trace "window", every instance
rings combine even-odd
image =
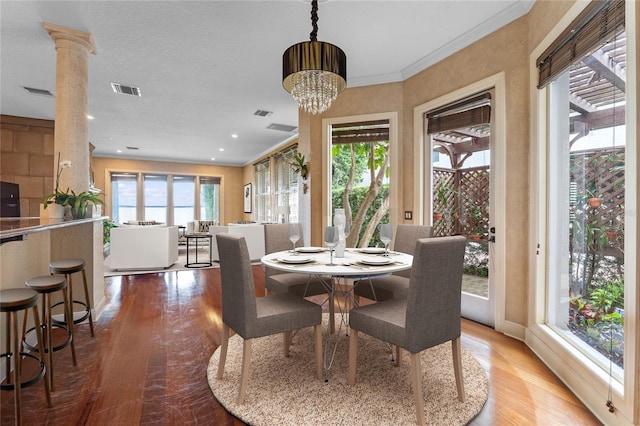
[[[255,165],[255,212],[254,219],[258,222],[270,222],[272,217],[271,213],[270,178],[270,174],[269,159],[266,159]]]
[[[112,218],[115,223],[125,223],[129,221],[135,221],[137,218],[137,174],[111,173],[112,209]]]
[[[138,220],[152,220],[173,225],[185,225],[192,220],[213,220],[220,221],[220,187],[221,179],[217,177],[179,175],[144,174],[117,172],[111,172],[112,214],[114,222],[121,223]]]
[[[274,190],[274,200],[278,222],[287,222],[298,223],[298,176],[292,170],[291,163],[297,152],[297,148],[294,146],[274,155],[274,167],[275,171]]]
[[[187,225],[187,223],[194,220],[195,216],[195,177],[191,176],[173,176],[172,180],[173,184],[173,224],[178,225]]]
[[[163,223],[168,223],[167,214],[167,201],[168,196],[167,179],[167,175],[143,175],[144,201],[144,220],[149,221],[154,220]]]
[[[200,220],[209,220],[220,221],[220,178],[214,177],[200,177],[199,184],[200,182]]]

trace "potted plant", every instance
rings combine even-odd
[[[448,208],[448,194],[451,193],[455,195],[457,191],[449,186],[444,184],[443,182],[440,182],[437,187],[436,194],[437,207],[441,208],[446,211]],[[435,210],[433,214],[433,220],[438,221],[442,219],[443,213],[437,210]],[[453,217],[454,212],[450,213]]]
[[[306,181],[308,176],[308,164],[305,160],[305,156],[298,151],[295,156],[291,161],[290,164],[294,173],[299,173],[303,180],[303,191],[306,195],[308,188]]]
[[[471,205],[468,210],[467,217],[468,222],[470,229],[469,239],[476,241],[480,240],[485,231],[482,222],[483,214],[481,208],[475,205]]]
[[[60,157],[60,153],[58,153],[56,183],[54,192],[44,197],[43,204],[45,210],[51,204],[55,205],[55,212],[49,212],[49,217],[61,219],[64,215],[64,208],[68,203],[70,195],[68,187],[65,193],[59,190],[59,182],[61,174],[64,168],[71,168],[71,162],[67,160],[61,162]],[[53,205],[51,210],[54,210]]]
[[[80,219],[86,217],[88,203],[90,202],[94,204],[100,204],[104,205],[103,200],[99,198],[99,194],[87,191],[82,192],[77,194],[72,190],[67,200],[67,204],[71,206],[71,214],[74,219]]]

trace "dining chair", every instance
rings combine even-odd
[[[410,374],[416,410],[416,419],[419,425],[425,423],[421,360],[421,352],[427,349],[449,341],[452,341],[453,362],[458,398],[463,403],[466,397],[463,384],[460,342],[461,326],[461,289],[466,238],[462,236],[420,239],[416,244],[413,267],[410,275],[408,294],[406,298],[398,298],[351,309],[349,319],[350,329],[348,384],[355,384],[356,374],[358,335],[361,332],[396,346],[396,365],[400,365],[400,349],[406,349],[410,354]]]
[[[409,280],[411,269],[408,269],[387,275],[360,281],[356,285],[354,289],[354,295],[357,297],[365,297],[372,300],[378,301],[382,301],[406,296],[409,288]],[[416,245],[417,240],[419,239],[432,237],[433,230],[432,226],[404,224],[398,224],[396,230],[396,235],[393,250],[413,255]]]
[[[230,330],[236,332],[243,340],[243,353],[241,377],[237,403],[243,405],[251,366],[251,349],[253,339],[276,334],[284,333],[284,355],[289,356],[290,333],[294,330],[314,326],[316,373],[317,379],[322,379],[323,373],[322,344],[322,310],[320,306],[290,293],[286,293],[256,298],[252,267],[245,239],[241,236],[220,232],[216,236],[220,254],[220,268],[222,284],[222,338],[217,375],[218,380],[223,378]]]

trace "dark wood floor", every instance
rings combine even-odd
[[[54,407],[47,409],[42,382],[23,390],[23,423],[27,425],[177,425],[243,425],[219,405],[210,391],[206,376],[207,364],[221,337],[221,290],[219,268],[106,278],[107,308],[96,324],[96,338],[89,337],[88,325],[80,325],[76,334],[77,367],[72,366],[69,350],[55,352],[55,390],[52,396]],[[477,358],[488,374],[490,385],[489,398],[481,413],[471,424],[477,425],[593,425],[600,424],[563,384],[522,343],[506,337],[486,327],[464,320],[462,346]],[[12,392],[1,391],[1,425],[8,425],[14,422]],[[261,267],[255,265],[256,295],[264,295],[264,279]]]

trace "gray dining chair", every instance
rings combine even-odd
[[[365,297],[372,300],[378,301],[382,301],[400,297],[406,297],[409,286],[409,280],[411,269],[406,270],[383,276],[359,281],[354,288],[354,295],[357,297]],[[422,225],[400,224],[396,226],[396,234],[393,250],[414,255],[417,240],[419,239],[432,237],[432,226]]]
[[[289,346],[291,331],[314,326],[316,373],[317,379],[322,379],[323,373],[322,344],[322,310],[320,306],[290,293],[286,293],[256,298],[252,267],[245,239],[241,236],[225,233],[216,234],[220,257],[220,268],[222,284],[222,338],[217,375],[218,380],[223,378],[230,330],[236,332],[243,340],[243,354],[241,378],[237,402],[243,405],[251,366],[251,348],[253,339],[280,333],[284,333],[284,355],[289,356]]]
[[[396,365],[400,365],[400,349],[406,349],[410,354],[410,374],[416,410],[416,419],[419,425],[425,423],[421,360],[421,352],[427,349],[449,341],[452,341],[453,362],[458,398],[462,402],[466,399],[463,382],[460,344],[461,324],[461,289],[466,238],[462,236],[431,238],[418,240],[414,254],[414,266],[410,274],[408,294],[406,298],[397,298],[352,309],[349,316],[350,329],[348,384],[355,385],[356,375],[358,336],[361,332],[396,346]],[[360,368],[368,368],[364,364]]]

